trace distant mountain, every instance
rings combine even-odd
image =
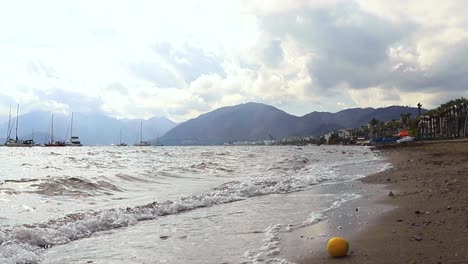
[[[79,136],[83,144],[88,145],[107,145],[119,143],[120,131],[122,131],[122,141],[129,144],[133,144],[139,141],[140,127],[141,119],[123,119],[121,120],[109,117],[99,113],[74,113],[73,135]],[[36,142],[42,143],[49,140],[52,113],[48,112],[38,111],[20,115],[18,132],[19,138],[23,139],[32,137],[33,131]],[[163,135],[178,124],[164,117],[155,117],[148,120],[143,120],[143,140],[150,140]],[[54,113],[54,140],[64,140],[70,138],[70,129],[71,117],[63,114]],[[8,120],[0,125],[0,131],[4,131],[0,137],[5,139],[7,134]],[[10,134],[14,137],[15,133],[14,124]]]
[[[399,119],[401,114],[411,113],[413,117],[418,114],[417,108],[397,106],[376,109],[372,108],[357,108],[344,110],[336,113],[320,112],[315,112],[299,117],[287,113],[272,106],[258,103],[247,103],[234,106],[220,108],[180,124],[172,129],[160,138],[160,142],[169,145],[199,145],[222,144],[228,142],[262,140],[273,138],[278,139],[291,136],[304,136],[309,135],[318,136],[331,131],[344,128],[357,128],[367,124],[373,118],[384,121],[390,121],[394,119]]]
[[[225,142],[247,140],[259,140],[268,138],[270,133],[277,137],[282,137],[290,135],[291,130],[298,130],[299,118],[289,114],[272,106],[254,103],[248,103],[230,107],[223,107],[180,124],[159,140],[165,144],[174,145],[193,145],[216,144],[222,144]]]

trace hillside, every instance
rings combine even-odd
[[[401,114],[410,113],[414,116],[418,113],[417,108],[397,106],[376,109],[372,108],[357,108],[344,110],[336,113],[320,112],[313,112],[301,117],[294,116],[272,106],[258,103],[247,103],[234,106],[220,108],[180,124],[168,132],[159,140],[166,145],[201,145],[222,144],[226,142],[263,140],[272,138],[282,138],[292,136],[304,136],[311,135],[318,136],[331,131],[343,128],[357,128],[367,124],[373,118],[388,122],[393,119],[399,119]]]

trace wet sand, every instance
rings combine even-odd
[[[366,194],[363,198],[352,202],[328,215],[326,221],[285,234],[283,252],[283,256],[297,263],[464,263],[468,263],[468,141],[456,141],[452,142],[419,144],[414,146],[380,150],[393,165],[392,169],[369,176],[353,183],[353,188],[364,188]],[[325,251],[326,241],[333,236],[342,236],[350,241],[349,256],[342,258],[330,258]]]

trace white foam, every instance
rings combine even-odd
[[[300,225],[294,228],[294,226],[286,230],[290,231],[315,224],[321,221],[326,219],[326,214],[327,212],[335,209],[340,207],[343,204],[352,200],[362,197],[361,195],[357,194],[343,194],[339,199],[334,201],[329,207],[321,209],[321,210],[311,213],[307,219]]]
[[[283,259],[276,257],[281,253],[280,246],[280,231],[282,228],[282,226],[278,224],[276,225],[270,226],[266,229],[265,234],[264,244],[257,253],[250,252],[248,251],[244,253],[244,257],[248,259],[252,264],[258,264],[262,263],[269,264],[295,264],[285,259]]]

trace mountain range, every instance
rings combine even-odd
[[[122,142],[133,144],[139,141],[141,121],[143,129],[142,132],[143,140],[150,140],[160,137],[178,124],[164,117],[154,117],[148,120],[136,119],[116,119],[100,113],[75,113],[73,124],[73,135],[79,137],[83,144],[88,145],[103,145],[118,144],[120,141],[120,131],[122,131]],[[49,142],[51,126],[51,120],[52,112],[37,111],[21,115],[19,116],[18,137],[22,139],[33,138],[39,143]],[[71,116],[54,112],[54,140],[67,140],[70,136]],[[0,131],[4,131],[2,137],[2,143],[7,134],[8,121],[5,121],[0,127]],[[15,125],[12,119],[11,132],[13,139],[15,136]]]
[[[160,142],[169,145],[202,145],[221,144],[229,142],[263,140],[272,138],[277,139],[293,136],[318,136],[331,131],[346,128],[359,128],[367,123],[373,118],[383,121],[390,121],[394,119],[399,119],[401,114],[409,113],[413,116],[418,115],[418,109],[413,107],[397,106],[382,108],[357,108],[344,110],[336,113],[320,112],[313,112],[300,117],[292,115],[272,106],[258,103],[246,103],[234,106],[223,107],[182,123],[172,129],[160,138]]]
[[[84,145],[105,145],[116,144],[120,142],[120,131],[122,131],[122,141],[132,145],[139,141],[140,125],[143,121],[143,140],[149,140],[153,143],[161,143],[165,145],[217,145],[229,142],[266,140],[267,139],[280,139],[293,136],[319,136],[332,131],[344,128],[359,128],[367,123],[373,118],[383,121],[389,121],[400,118],[400,115],[409,113],[413,116],[418,115],[418,109],[414,107],[396,106],[381,108],[359,108],[347,109],[336,113],[322,112],[312,112],[303,116],[296,116],[269,105],[258,103],[247,103],[238,105],[219,108],[182,123],[178,124],[164,117],[155,117],[147,120],[135,119],[116,119],[100,113],[74,113],[73,135],[79,136]],[[37,111],[21,115],[19,121],[19,138],[31,138],[34,130],[34,140],[39,143],[47,142],[50,138],[51,112]],[[70,130],[71,116],[63,114],[54,114],[54,140],[67,140],[70,136]],[[8,122],[4,122],[0,127],[6,138]],[[15,136],[14,125],[11,134]]]

